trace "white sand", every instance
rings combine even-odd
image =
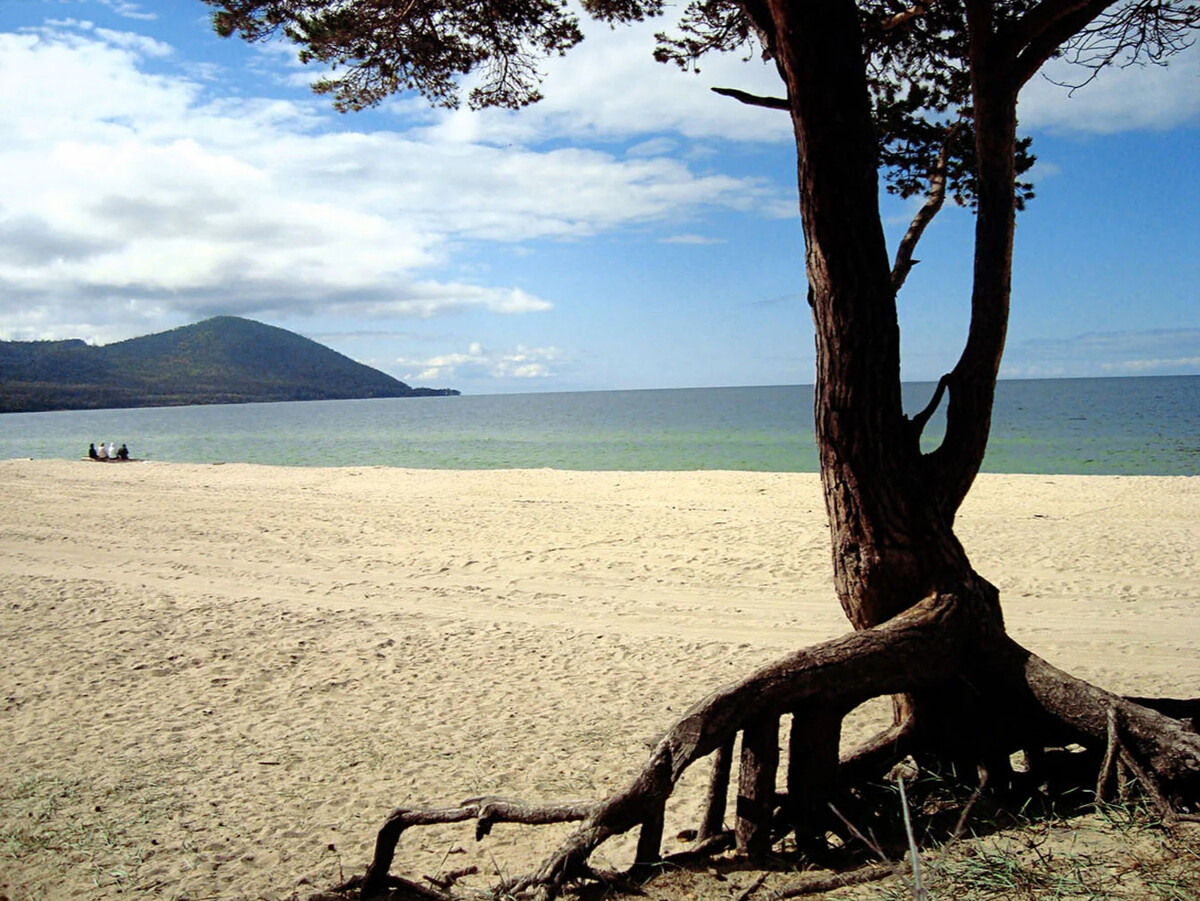
[[[599,796],[616,788],[643,762],[649,746],[684,708],[710,690],[791,649],[846,631],[831,586],[827,528],[816,475],[727,473],[476,472],[0,461],[0,893],[10,897],[99,898],[131,893],[167,898],[275,898],[315,891],[363,869],[384,815],[396,804],[453,802],[481,792],[547,800]],[[1010,632],[1057,665],[1121,693],[1200,695],[1200,478],[984,476],[961,512],[959,530],[977,568],[1002,589]],[[559,832],[503,826],[477,847],[467,826],[414,832],[401,843],[396,870],[417,875],[474,864],[518,873],[544,855]],[[668,834],[691,824],[704,772],[690,777],[669,815]],[[848,727],[850,740],[869,729],[869,712]]]

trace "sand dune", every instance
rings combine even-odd
[[[134,464],[116,467],[57,461],[0,461],[0,892],[12,898],[106,898],[131,891],[163,898],[276,898],[323,888],[364,867],[381,820],[396,803],[441,803],[484,792],[546,799],[596,796],[616,788],[643,760],[650,744],[692,700],[790,649],[846,630],[831,587],[827,530],[817,477],[805,474],[484,472]],[[984,476],[962,510],[958,528],[977,568],[1001,587],[1010,632],[1053,663],[1123,693],[1200,695],[1200,478]],[[419,875],[475,863],[485,872],[519,872],[545,854],[555,833],[502,827],[478,847],[464,828],[433,829],[405,838],[396,868]],[[668,812],[681,829],[698,804],[699,772]],[[868,731],[876,710],[855,715],[847,740]],[[607,849],[617,864],[629,847]]]

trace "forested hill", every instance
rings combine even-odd
[[[0,342],[0,412],[6,412],[308,400],[401,397],[458,394],[452,389],[415,388],[293,332],[242,318],[223,316],[168,331],[103,346],[91,346],[80,340],[20,342]]]

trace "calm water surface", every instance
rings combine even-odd
[[[173,462],[241,462],[301,466],[382,466],[471,469],[543,467],[590,470],[677,470],[816,471],[818,460],[812,428],[812,386],[559,393],[234,405],[0,415],[0,460],[21,457],[78,459],[91,441],[125,442],[137,458]],[[1006,381],[998,384],[992,435],[984,469],[991,472],[1200,475],[1200,376],[1154,378]],[[920,409],[932,393],[932,383],[905,386],[908,410]],[[926,446],[935,445],[940,425],[935,418],[927,430]]]

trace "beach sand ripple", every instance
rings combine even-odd
[[[272,898],[318,890],[364,868],[382,819],[395,804],[441,804],[484,793],[544,800],[601,797],[628,780],[666,727],[699,697],[794,648],[839,635],[846,627],[832,591],[827,530],[818,479],[809,474],[482,472],[145,464],[110,467],[63,461],[0,461],[0,645],[0,891],[12,898],[107,898],[131,892],[166,898]],[[1000,586],[1011,633],[1057,665],[1123,693],[1200,695],[1200,478],[983,476],[960,514],[959,531],[978,570]],[[539,860],[560,832],[502,826],[481,846],[461,827],[418,830],[401,843],[396,868],[417,875],[478,865],[483,875],[519,872]],[[668,813],[668,836],[693,822],[705,773],[689,774]],[[865,735],[887,713],[885,701],[851,718],[846,741]],[[604,848],[613,864],[627,863],[631,843]]]

